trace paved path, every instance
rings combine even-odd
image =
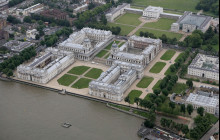
[[[219,131],[219,120],[207,133],[199,140],[209,140],[210,136],[212,136],[214,133]]]

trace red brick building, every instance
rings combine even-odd
[[[46,10],[42,12],[41,11],[41,15],[47,17],[56,19],[61,20],[67,20],[68,16],[68,14],[64,12],[57,9],[49,9],[47,10]]]

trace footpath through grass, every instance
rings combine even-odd
[[[89,84],[92,80],[84,78],[82,78],[78,80],[72,87],[72,88],[81,89],[88,88]]]
[[[130,32],[136,28],[136,27],[129,26],[125,25],[122,25],[113,23],[109,23],[107,24],[111,27],[117,27],[117,26],[121,28],[121,30],[120,35],[125,36],[127,36]]]
[[[87,77],[95,79],[99,78],[99,77],[103,71],[100,69],[95,68],[91,69],[87,74],[86,72],[85,77]]]
[[[141,81],[137,84],[137,87],[142,88],[147,88],[151,83],[154,79],[155,78],[149,77],[145,76],[147,77],[143,77]]]
[[[150,70],[151,73],[160,73],[165,66],[167,64],[163,62],[157,62]]]
[[[156,29],[169,30],[171,28],[171,24],[177,21],[173,19],[164,18],[160,18],[157,22],[146,23],[143,27],[148,27]]]
[[[72,75],[65,74],[65,75],[61,77],[61,78],[57,80],[59,84],[64,86],[68,86],[76,80],[78,78],[76,76],[72,76]]]
[[[85,73],[90,67],[84,66],[79,66],[72,68],[68,73],[77,75],[81,75]]]
[[[142,91],[137,90],[133,90],[129,93],[128,97],[129,95],[130,100],[130,104],[134,104],[134,101],[135,97],[140,97],[140,96],[142,93]]]
[[[175,50],[167,50],[160,59],[163,60],[167,61],[172,59],[173,55],[174,56],[176,52]]]

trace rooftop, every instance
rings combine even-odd
[[[163,11],[163,8],[161,7],[148,6],[148,7],[144,9],[144,11],[149,12],[161,12],[162,9]]]

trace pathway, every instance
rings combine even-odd
[[[214,133],[219,131],[219,120],[205,135],[200,139],[203,140],[209,140],[210,136],[212,136]]]

